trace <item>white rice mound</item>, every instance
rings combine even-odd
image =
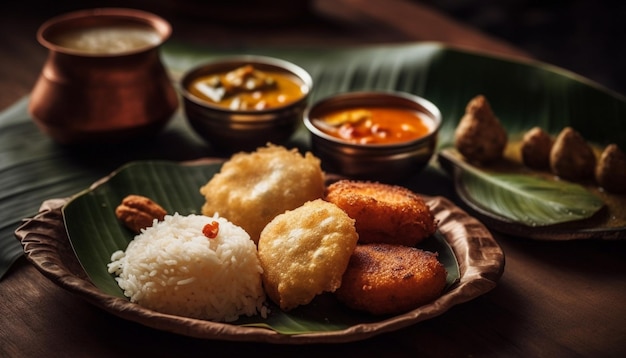
[[[163,221],[154,223],[151,227],[145,229],[130,242],[126,250],[113,253],[108,268],[110,273],[115,274],[118,284],[130,301],[159,312],[219,322],[232,322],[242,315],[251,316],[259,314],[266,318],[265,296],[261,278],[263,270],[258,259],[256,245],[242,228],[217,215],[210,217],[202,215],[192,215],[184,216],[176,214],[166,216]],[[201,232],[204,226],[214,221],[218,222],[219,228],[217,237],[210,239]]]

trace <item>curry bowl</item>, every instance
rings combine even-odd
[[[324,170],[355,179],[374,180],[384,182],[398,182],[418,173],[428,164],[435,151],[442,120],[441,114],[437,106],[422,97],[402,92],[394,92],[373,91],[371,92],[360,92],[342,93],[325,98],[314,104],[304,112],[304,123],[310,134],[312,152],[321,159]]]
[[[304,111],[307,106],[313,82],[308,72],[295,64],[278,58],[248,55],[242,56],[225,57],[198,66],[185,73],[180,82],[185,115],[193,130],[208,142],[219,152],[232,152],[244,150],[253,150],[268,143],[281,144],[287,141],[299,127]]]

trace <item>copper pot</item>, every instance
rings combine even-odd
[[[159,46],[171,35],[171,26],[163,19],[151,13],[130,9],[107,8],[79,11],[59,16],[49,20],[40,27],[37,36],[39,42],[49,50],[48,58],[33,89],[28,110],[41,130],[58,142],[64,144],[87,143],[115,143],[142,136],[155,134],[168,122],[178,105],[177,94],[160,59]]]

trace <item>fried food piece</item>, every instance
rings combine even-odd
[[[438,298],[442,293],[446,285],[447,273],[444,266],[437,260],[437,254],[419,249],[400,245],[375,244],[357,245],[342,279],[342,285],[335,293],[338,300],[353,309],[364,311],[377,315],[402,313],[417,308]]]
[[[319,294],[326,292],[334,292],[341,284],[341,278],[347,266],[358,240],[353,220],[343,211],[335,205],[319,198],[291,211],[278,215],[262,231],[258,244],[258,253],[263,271],[263,282],[267,295],[283,310],[288,311],[300,305],[308,304]]]
[[[609,144],[604,150],[601,155],[595,171],[595,176],[596,180],[600,186],[609,192],[622,194],[626,192],[626,154],[615,144]]]
[[[550,165],[550,154],[554,141],[551,136],[540,127],[534,127],[524,134],[521,149],[521,154],[523,163],[530,168],[542,170],[545,169],[549,169]]]
[[[202,210],[203,215],[212,216],[216,213],[244,229],[256,244],[263,228],[277,215],[287,210],[295,209],[308,201],[322,197],[325,188],[324,177],[320,164],[320,160],[308,152],[303,156],[295,149],[289,150],[281,146],[268,145],[250,153],[237,153],[224,163],[220,171],[207,184],[200,188],[200,192],[206,197]]]
[[[356,220],[356,228],[359,235],[359,243],[383,243],[413,246],[432,234],[436,231],[437,225],[432,213],[421,197],[407,188],[393,185],[374,182],[341,180],[328,186],[325,195],[325,200],[332,202],[342,209],[352,218]]]
[[[559,134],[556,139],[550,153],[550,167],[553,173],[563,179],[573,181],[581,181],[593,179],[596,165],[596,158],[590,146],[580,134],[571,127],[565,127]]]
[[[486,164],[502,158],[508,139],[507,133],[499,120],[494,114],[488,101],[483,95],[478,95],[471,100],[466,107],[465,114],[461,119],[455,131],[455,147],[468,161],[482,164]]]

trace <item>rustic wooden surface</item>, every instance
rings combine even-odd
[[[150,329],[115,317],[56,286],[22,258],[0,282],[0,356],[12,357],[69,356],[206,356],[219,352],[237,355],[322,357],[328,356],[555,357],[617,357],[626,355],[626,243],[605,241],[551,242],[532,241],[495,235],[506,254],[506,268],[498,286],[486,295],[454,308],[440,317],[394,332],[356,343],[332,345],[289,346],[199,340]],[[313,45],[378,44],[388,42],[441,41],[457,46],[517,57],[527,57],[524,52],[459,24],[416,2],[397,0],[376,1],[356,0],[317,0],[309,14],[295,23],[270,26],[256,26],[220,23],[205,17],[190,18],[172,8],[174,2],[131,1],[113,5],[140,7],[160,14],[170,20],[174,28],[174,38],[191,43],[277,45],[309,44]],[[5,108],[29,93],[48,52],[36,43],[35,33],[38,26],[49,17],[73,9],[100,6],[98,1],[71,2],[62,1],[43,6],[27,0],[6,5],[0,13],[0,110]]]

